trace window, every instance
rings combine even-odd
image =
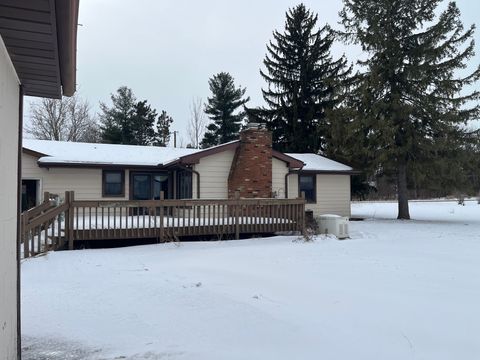
[[[192,173],[188,171],[181,171],[177,173],[177,198],[180,199],[191,199],[193,195],[192,194]]]
[[[171,194],[170,189],[170,175],[166,172],[131,172],[130,185],[131,199],[136,200],[160,200],[162,191],[164,194],[164,198],[169,200]]]
[[[153,199],[156,200],[160,200],[162,191],[164,194],[164,198],[167,199],[169,198],[169,175],[166,173],[162,174],[154,174],[152,178],[153,180]]]
[[[307,203],[316,203],[316,175],[299,175],[299,193],[301,196],[302,192],[304,192]]]
[[[102,197],[123,197],[125,193],[124,190],[125,186],[124,175],[124,171],[115,171],[107,170],[109,171],[103,170],[103,176]]]

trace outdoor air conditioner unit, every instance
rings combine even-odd
[[[349,233],[348,224],[349,221],[347,217],[342,217],[342,216],[326,214],[327,215],[320,215],[317,219],[319,230],[321,234],[331,234],[335,235],[339,239],[344,239],[349,237]]]

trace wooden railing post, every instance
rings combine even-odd
[[[236,190],[235,195],[235,239],[240,239],[240,222],[239,215],[240,205],[239,201],[240,197],[240,192]]]
[[[50,200],[50,192],[46,191],[44,193],[43,202],[49,202]]]
[[[305,215],[306,207],[305,209],[306,200],[306,196],[304,191],[302,191],[301,194],[301,198],[303,201],[301,216],[301,222],[300,224],[301,228],[300,230],[302,234],[305,232]]]
[[[68,219],[65,219],[67,225],[68,222],[68,225],[66,228],[66,234],[68,234],[68,246],[69,250],[73,250],[74,246],[74,208],[73,204],[74,200],[74,193],[73,191],[69,191],[67,192],[66,193],[66,201],[68,204]],[[67,228],[68,226],[68,231],[67,233]],[[68,203],[67,201],[68,198]]]
[[[30,254],[29,253],[29,242],[30,240],[26,230],[26,226],[28,222],[28,213],[24,211],[21,215],[21,234],[20,238],[22,242],[23,239],[24,253],[24,258],[28,258]]]
[[[64,201],[68,206],[65,212],[64,221],[64,244],[66,240],[68,243],[69,234],[69,230],[70,222],[69,224],[70,214],[70,192],[68,191],[66,191]]]
[[[164,191],[161,191],[160,194],[160,202],[161,200],[159,212],[160,222],[160,229],[159,238],[160,242],[163,242],[164,240],[164,209],[163,205],[164,197]]]

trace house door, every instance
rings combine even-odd
[[[168,173],[164,172],[160,173],[132,173],[131,181],[132,183],[132,192],[130,196],[132,200],[160,200],[160,194],[163,190],[166,200],[167,199],[171,198],[171,193],[170,178]]]
[[[22,212],[30,209],[38,205],[37,200],[38,198],[39,180],[22,180]]]

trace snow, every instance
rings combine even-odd
[[[342,216],[334,214],[323,214],[317,217],[320,219],[337,219],[342,218]]]
[[[79,143],[58,141],[27,139],[23,139],[23,147],[32,151],[47,155],[39,158],[39,163],[46,165],[51,164],[75,164],[80,165],[92,164],[99,165],[150,166],[157,166],[162,165],[167,166],[184,156],[204,151],[199,149],[174,148],[168,147],[144,146],[109,144]],[[299,160],[305,163],[303,170],[326,171],[351,171],[352,168],[319,155],[311,154],[286,154]],[[205,150],[210,150],[237,142],[238,140],[213,147]]]
[[[79,216],[74,219],[74,230],[97,229],[135,229],[160,228],[162,219],[158,216],[138,216],[134,215],[128,216],[116,216],[110,215],[100,216],[89,216],[87,211],[86,216]],[[233,226],[237,223],[237,218],[232,216],[231,217],[201,218],[186,218],[169,216],[163,218],[163,227],[167,228],[213,226]],[[294,222],[284,218],[260,217],[244,217],[238,217],[238,224],[242,225],[247,224],[256,224],[260,225],[267,224],[284,224]],[[62,230],[65,228],[63,221],[61,225]],[[52,227],[58,226],[56,222]]]
[[[312,171],[350,171],[354,170],[351,167],[319,155],[308,153],[301,154],[299,153],[290,153],[285,155],[287,155],[302,161],[305,165],[301,170]]]
[[[23,143],[23,147],[30,150],[47,155],[39,159],[39,163],[46,164],[58,163],[79,164],[125,165],[152,166],[156,166],[170,163],[184,156],[201,151],[197,149],[174,148],[168,147],[145,146],[106,144],[79,143],[43,140],[24,139]]]
[[[354,217],[369,217],[366,221],[350,223],[351,239],[339,241],[332,237],[319,237],[312,243],[296,241],[296,237],[280,237],[237,241],[166,244],[110,249],[57,252],[22,261],[22,322],[24,359],[209,359],[436,359],[477,359],[480,352],[478,337],[480,330],[480,205],[472,201],[461,207],[454,202],[424,202],[411,204],[412,221],[396,221],[396,203],[355,203],[352,207]]]

